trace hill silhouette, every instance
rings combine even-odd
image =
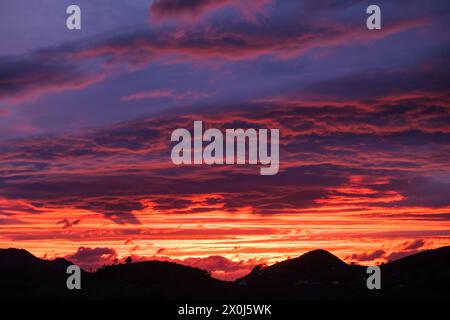
[[[26,250],[20,249],[0,249],[0,298],[6,298],[11,299],[22,298],[26,299],[31,298],[58,298],[67,291],[66,286],[66,268],[73,263],[61,258],[59,258],[51,261],[37,258]]]
[[[450,276],[447,269],[450,264],[450,246],[437,249],[425,251],[381,266],[382,274],[382,290],[369,291],[366,287],[366,268],[362,266],[349,265],[327,251],[315,250],[296,258],[283,261],[267,267],[258,267],[245,277],[229,282],[214,279],[204,270],[170,262],[152,261],[107,266],[93,273],[82,271],[82,290],[69,291],[66,287],[66,267],[72,264],[63,258],[50,261],[37,258],[27,251],[19,249],[0,249],[0,299],[46,299],[50,298],[67,299],[181,299],[185,300],[206,299],[369,299],[449,298]]]
[[[200,269],[169,262],[157,261],[146,261],[137,263],[108,266],[101,269],[92,275],[88,284],[87,293],[89,297],[105,299],[103,298],[130,299],[136,298],[157,299],[210,299],[226,297],[231,288],[230,284],[211,277],[207,271]]]
[[[21,269],[27,269],[34,270],[38,269],[45,270],[52,270],[56,271],[61,270],[66,270],[67,266],[72,265],[72,263],[62,258],[58,258],[54,260],[47,260],[38,258],[33,255],[27,251],[23,249],[18,249],[11,248],[7,249],[0,249],[0,270]]]
[[[254,292],[258,292],[258,297],[277,299],[289,299],[293,297],[297,298],[308,299],[339,298],[349,295],[347,291],[353,289],[366,290],[366,284],[363,280],[366,276],[364,267],[349,265],[330,253],[324,250],[316,250],[307,253],[297,258],[287,260],[259,270],[255,270],[245,277],[237,280],[238,285],[241,287],[247,298],[251,298]]]

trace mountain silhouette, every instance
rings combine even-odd
[[[231,282],[223,281],[212,278],[207,271],[170,262],[152,261],[106,266],[95,272],[82,272],[82,290],[69,291],[66,287],[66,269],[71,263],[65,259],[43,260],[22,249],[0,249],[0,298],[5,299],[147,299],[162,300],[231,299],[404,299],[417,298],[434,299],[449,298],[450,276],[448,270],[450,263],[450,246],[418,253],[381,266],[382,290],[368,290],[366,284],[367,275],[366,267],[347,264],[332,254],[324,250],[314,250],[296,258],[283,261],[267,267],[256,267],[249,275]]]
[[[259,297],[275,299],[290,299],[294,297],[304,299],[342,298],[348,290],[355,289],[363,290],[367,286],[364,280],[365,274],[365,268],[360,266],[352,266],[347,264],[332,254],[324,250],[314,250],[303,255],[297,258],[286,260],[264,268],[254,270],[248,275],[236,281],[241,288],[246,298],[251,298],[256,291]]]
[[[38,269],[43,270],[52,270],[56,271],[61,270],[66,270],[67,266],[72,265],[72,263],[62,258],[58,258],[54,260],[46,260],[38,258],[33,255],[27,251],[23,249],[18,249],[10,248],[8,249],[0,249],[0,270],[4,271],[12,269],[27,269],[34,270]]]
[[[385,274],[384,280],[386,289],[384,293],[386,297],[393,298],[400,293],[402,298],[414,298],[418,296],[426,298],[431,298],[450,297],[450,246],[425,251],[388,263],[383,269]]]
[[[281,279],[286,277],[292,280],[293,275],[299,279],[310,280],[321,278],[327,274],[341,271],[347,267],[347,264],[332,254],[324,250],[314,250],[303,255],[297,258],[286,260],[267,267],[263,269],[259,272],[259,278],[276,278]],[[251,274],[246,277],[249,280],[255,276]]]
[[[169,262],[157,261],[146,261],[136,263],[107,266],[92,274],[86,290],[87,296],[102,299],[106,298],[127,299],[137,298],[156,299],[211,299],[224,297],[231,288],[230,284],[211,277],[207,271],[200,269]]]
[[[66,269],[71,263],[65,259],[59,258],[51,261],[37,258],[26,250],[20,249],[0,249],[0,289],[0,298],[14,299],[21,298],[25,299],[32,298],[59,298],[66,290]]]

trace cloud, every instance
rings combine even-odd
[[[439,173],[448,171],[448,132],[435,123],[448,116],[448,96],[417,94],[396,99],[389,96],[365,101],[343,100],[336,102],[289,99],[247,103],[223,109],[211,107],[207,110],[175,111],[159,117],[137,119],[78,135],[25,138],[0,144],[0,157],[1,169],[0,192],[7,202],[5,208],[16,215],[31,211],[39,213],[67,208],[99,213],[108,219],[123,225],[141,223],[136,215],[146,211],[171,214],[188,214],[220,211],[230,213],[245,209],[257,214],[297,213],[319,207],[327,208],[353,206],[350,210],[373,208],[398,210],[396,215],[391,212],[393,219],[441,220],[446,218],[448,202],[446,180],[441,178]],[[194,120],[203,119],[206,126],[220,128],[279,128],[281,133],[281,173],[269,178],[259,176],[257,168],[252,166],[174,166],[170,160],[170,133],[177,128],[192,128]],[[398,213],[401,208],[425,207],[426,211]],[[421,154],[412,159],[411,154]]]
[[[81,221],[80,219],[76,219],[72,221],[66,218],[63,219],[58,221],[56,224],[60,224],[63,225],[63,229],[66,229],[79,224]]]
[[[406,241],[396,246],[388,252],[384,252],[379,258],[383,258],[385,262],[394,261],[414,254],[421,252],[423,250],[429,249],[432,243],[430,241],[426,241],[422,239],[417,239],[415,240],[410,240]]]
[[[218,255],[212,255],[214,256],[200,257],[191,257],[183,259],[175,259],[163,256],[154,256],[149,260],[156,260],[173,262],[205,270],[209,272],[212,277],[223,280],[230,281],[240,278],[250,273],[255,266],[259,265],[263,265],[267,263],[267,260],[263,259],[252,259],[254,258],[234,260]]]
[[[171,0],[157,0],[152,3],[150,8],[151,12],[155,17],[159,18],[163,18],[176,16],[182,14],[189,14],[193,16],[199,15],[209,8],[215,7],[219,7],[230,3],[231,0]]]
[[[79,90],[107,79],[108,73],[106,70],[96,69],[96,71],[89,70],[82,65],[70,62],[67,52],[54,50],[50,53],[51,57],[37,53],[33,53],[28,57],[21,58],[11,57],[0,57],[0,100],[9,101],[13,103],[17,103],[38,98],[41,94],[49,92],[57,93],[69,90]]]
[[[178,64],[209,60],[235,61],[252,60],[268,57],[274,60],[296,58],[315,48],[333,47],[357,43],[365,43],[379,40],[394,34],[429,24],[434,16],[430,14],[422,18],[410,17],[405,18],[383,28],[383,32],[368,33],[360,28],[356,28],[352,23],[344,24],[329,23],[325,21],[320,25],[299,19],[295,12],[287,10],[283,19],[269,19],[267,23],[254,26],[235,21],[212,28],[197,27],[180,30],[175,27],[155,27],[150,30],[143,29],[109,37],[100,37],[36,51],[15,57],[6,56],[0,57],[0,99],[14,103],[20,103],[37,98],[46,93],[59,93],[69,90],[80,90],[119,75],[148,67],[152,64],[171,61]],[[182,12],[196,12],[217,5],[217,1],[186,1],[166,0],[153,2],[152,8],[162,16],[168,16]],[[245,12],[252,12],[254,5],[258,8],[270,2],[265,0],[259,0],[251,5]],[[225,4],[231,3],[241,8],[247,8],[243,1],[224,1],[219,2]],[[126,100],[140,98],[138,95],[126,97]],[[433,84],[433,80],[428,80],[429,85]]]
[[[406,242],[405,241],[403,250],[415,250],[423,247],[426,243],[425,241],[421,239],[417,239],[417,240]]]
[[[214,278],[225,280],[233,280],[247,275],[256,265],[266,264],[266,259],[255,259],[251,258],[247,259],[232,260],[222,256],[215,255],[204,257],[190,257],[182,259],[171,258],[166,256],[160,256],[167,251],[162,248],[160,248],[155,256],[141,256],[134,254],[130,255],[133,262],[154,261],[167,261],[205,270],[209,272]],[[79,247],[75,253],[65,256],[66,259],[78,265],[86,270],[94,271],[103,266],[118,263],[124,263],[127,257],[119,258],[116,250],[112,248],[102,247],[93,248],[85,247]]]
[[[405,195],[405,199],[399,202],[398,205],[407,206],[423,205],[429,207],[446,207],[450,206],[450,199],[446,196],[450,187],[450,183],[445,181],[440,181],[436,177],[424,176],[422,177],[416,177],[408,180],[393,182],[396,189],[401,191]]]
[[[78,248],[78,249],[75,253],[65,256],[66,259],[78,265],[86,270],[95,270],[102,266],[111,264],[115,262],[117,258],[117,252],[112,248],[101,247],[91,248],[82,246]]]
[[[250,273],[253,268],[258,265],[265,264],[265,259],[253,259],[234,261],[221,256],[208,256],[210,257],[198,258],[187,258],[183,260],[184,264],[209,271],[213,277],[224,280],[234,280],[242,277]]]
[[[262,13],[267,5],[273,2],[272,0],[255,0],[247,2],[235,0],[155,0],[150,7],[151,16],[157,20],[175,19],[186,18],[196,19],[209,13],[226,8],[235,8],[245,18],[249,20],[254,20],[256,15]]]
[[[362,245],[354,259],[384,261],[430,247],[430,237],[440,240],[434,246],[448,244],[449,198],[449,93],[448,55],[442,31],[447,29],[448,4],[425,7],[417,0],[405,12],[406,1],[391,5],[395,20],[385,17],[382,32],[368,32],[364,26],[365,5],[354,1],[275,1],[269,11],[259,10],[266,1],[224,1],[154,1],[158,24],[93,37],[51,48],[0,58],[0,94],[3,131],[11,127],[27,125],[57,130],[50,124],[65,123],[70,108],[70,123],[108,123],[112,119],[149,112],[153,115],[81,132],[30,137],[0,142],[0,245],[16,243],[39,250],[50,244],[72,254],[80,246],[87,248],[100,241],[105,248],[114,248],[119,258],[151,252],[183,260],[189,256],[202,257],[188,260],[193,264],[202,265],[219,277],[239,276],[257,262],[247,261],[249,256],[280,259],[305,250],[305,246],[335,246],[344,257],[349,251],[348,246]],[[279,128],[281,133],[280,147],[281,171],[277,176],[262,178],[254,166],[174,166],[170,160],[170,133],[177,128],[192,128],[193,120],[203,120],[206,127],[221,128]],[[13,112],[8,106],[71,90],[84,91],[25,105]],[[73,104],[90,100],[97,108],[86,113]],[[159,105],[181,107],[157,114]],[[390,243],[374,252],[373,243]],[[109,262],[109,258],[98,258],[94,266]],[[213,99],[207,99],[215,88],[219,89]],[[104,85],[84,90],[108,79]],[[244,94],[253,100],[242,101]],[[145,77],[146,85],[137,83]]]
[[[449,72],[440,66],[450,63],[450,56],[446,54],[430,58],[420,64],[410,68],[401,68],[397,69],[393,68],[366,70],[360,73],[352,74],[336,79],[327,80],[313,84],[304,89],[302,94],[312,97],[319,97],[323,99],[342,99],[365,100],[377,98],[384,96],[395,96],[399,97],[406,92],[411,93],[422,93],[426,92],[430,94],[436,93],[445,95],[449,88],[450,76]]]
[[[177,55],[185,58],[189,61],[197,59],[220,58],[235,61],[245,60],[263,56],[291,58],[300,56],[307,50],[320,47],[333,47],[338,45],[382,39],[393,34],[428,24],[429,18],[400,21],[386,28],[385,33],[377,34],[364,32],[349,25],[326,24],[320,27],[314,25],[302,24],[294,21],[292,26],[280,25],[276,22],[263,27],[245,28],[224,27],[216,29],[198,29],[182,31],[167,31],[160,33],[153,31],[140,32],[114,37],[90,46],[82,47],[72,55],[79,59],[96,58],[111,58],[110,62],[121,62],[136,66],[148,64],[164,56]]]
[[[142,203],[138,201],[134,201],[122,198],[111,198],[103,201],[100,199],[94,199],[90,201],[89,200],[83,203],[77,203],[76,208],[102,213],[106,217],[110,219],[119,224],[139,224],[139,220],[133,215],[133,211],[142,211],[145,207]]]
[[[386,259],[389,263],[389,261],[393,261],[404,258],[413,254],[420,252],[419,250],[407,250],[403,251],[398,251],[392,252],[386,256]]]
[[[165,250],[166,252],[166,249],[165,248],[161,248],[157,250],[156,254],[159,255],[163,254]]]
[[[430,248],[430,242],[422,239],[417,239],[415,240],[411,240],[405,241],[389,249],[380,249],[370,252],[364,252],[347,256],[346,256],[345,260],[350,260],[358,262],[372,262],[376,261],[380,262],[391,262],[419,252],[428,248]]]
[[[143,91],[139,92],[126,96],[122,97],[122,101],[145,100],[148,99],[157,99],[162,98],[173,97],[174,94],[172,90],[152,90],[150,91]]]
[[[24,222],[19,219],[8,217],[0,217],[0,225],[18,225],[26,223]]]
[[[158,90],[142,91],[138,92],[122,97],[121,100],[126,102],[140,100],[147,100],[162,99],[169,98],[175,100],[179,100],[185,102],[188,100],[204,99],[214,94],[211,93],[204,93],[188,91],[184,92],[177,93],[172,90],[166,89],[164,90]]]
[[[375,251],[368,253],[352,254],[351,256],[347,256],[346,259],[349,259],[358,261],[363,262],[372,261],[384,257],[386,253],[384,250],[375,250]]]

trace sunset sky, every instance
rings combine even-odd
[[[387,262],[421,250],[450,245],[450,2],[446,0],[353,1],[349,0],[117,0],[113,1],[63,0],[2,0],[0,4],[0,248],[23,248],[42,258],[64,257],[90,270],[132,256],[135,261],[153,259],[173,261],[206,269],[218,278],[231,279],[245,275],[256,265],[274,263],[321,247],[347,261],[365,264]],[[171,161],[171,132],[178,128],[192,129],[194,120],[201,120],[207,128],[280,128],[280,172],[273,176],[261,176],[256,166],[175,166]],[[82,31],[66,30],[66,7],[78,3],[82,12]],[[382,9],[382,30],[366,30],[366,7],[377,3]]]

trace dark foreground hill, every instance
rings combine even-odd
[[[82,290],[69,291],[66,287],[66,269],[71,263],[63,258],[49,261],[36,258],[25,250],[13,249],[0,249],[0,299],[36,298],[41,299],[55,298],[62,299],[180,299],[184,300],[207,299],[370,299],[450,298],[450,246],[413,255],[382,266],[382,289],[370,291],[366,286],[366,267],[349,265],[327,251],[317,250],[305,254],[297,258],[288,260],[263,268],[256,268],[248,275],[233,282],[220,281],[211,277],[206,271],[169,262],[151,261],[122,265],[108,266],[94,273],[82,272]]]
[[[56,298],[66,291],[66,270],[72,263],[64,259],[58,259],[51,261],[40,259],[23,249],[0,249],[0,298],[9,298],[13,299],[20,298],[32,298],[41,297]]]

